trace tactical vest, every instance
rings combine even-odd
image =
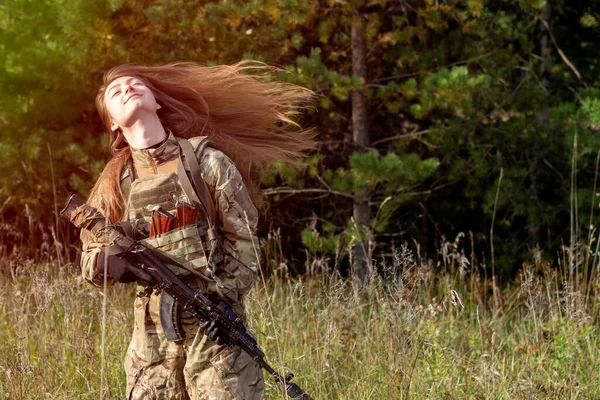
[[[177,211],[177,202],[183,202],[194,205],[199,211],[196,218],[196,223],[178,227],[170,231],[143,240],[147,245],[167,253],[181,263],[185,269],[173,265],[169,267],[180,276],[195,275],[213,282],[212,271],[223,262],[223,252],[215,228],[216,214],[213,201],[208,187],[201,177],[198,161],[208,142],[206,136],[189,139],[177,138],[179,146],[179,157],[177,173],[167,173],[143,177],[133,180],[131,160],[126,166],[121,175],[121,187],[126,205],[125,220],[129,221],[136,232],[149,232],[149,227],[152,221],[152,210],[159,208],[174,215]]]

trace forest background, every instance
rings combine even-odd
[[[595,259],[590,255],[600,217],[596,192],[600,120],[599,53],[600,5],[584,0],[410,0],[404,1],[284,0],[220,1],[132,0],[91,1],[79,0],[13,1],[0,4],[0,258],[5,269],[16,269],[22,260],[63,257],[64,250],[78,247],[77,234],[56,216],[71,191],[85,197],[109,157],[106,135],[93,101],[104,70],[126,62],[157,64],[183,60],[209,65],[237,62],[248,57],[282,68],[277,77],[315,90],[319,97],[298,122],[318,129],[319,148],[309,156],[306,168],[275,167],[262,177],[262,235],[271,254],[269,269],[285,268],[292,273],[306,272],[308,250],[329,260],[318,267],[347,274],[353,261],[350,246],[366,242],[367,260],[386,260],[405,241],[423,257],[442,253],[444,241],[457,240],[483,274],[510,281],[524,262],[536,255],[555,262],[564,246],[585,262],[575,264],[591,270]],[[366,121],[353,122],[358,112],[352,94],[364,95]],[[365,73],[353,68],[353,56],[361,45],[365,50]],[[362,138],[355,131],[361,122]]]
[[[82,282],[76,262],[80,246],[77,232],[57,216],[70,192],[85,197],[108,159],[108,137],[93,104],[104,70],[126,62],[154,64],[183,60],[209,65],[232,64],[249,57],[281,68],[275,78],[305,86],[318,94],[313,105],[297,119],[304,126],[317,127],[319,144],[303,168],[274,166],[262,177],[260,198],[263,278],[247,298],[249,325],[274,367],[294,370],[297,382],[315,399],[532,398],[600,398],[600,298],[597,179],[600,156],[600,4],[593,0],[563,0],[219,0],[1,0],[0,9],[0,399],[113,399],[126,397],[122,360],[131,332],[133,287],[118,284],[103,291]],[[267,378],[267,399],[285,397]],[[347,277],[353,273],[365,281],[360,293]]]

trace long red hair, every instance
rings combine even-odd
[[[150,88],[161,107],[157,113],[164,127],[179,137],[210,136],[212,146],[222,151],[232,159],[244,177],[247,184],[251,186],[251,172],[258,172],[267,165],[276,162],[298,164],[304,152],[314,148],[316,132],[312,129],[303,129],[291,119],[300,112],[314,95],[310,90],[292,84],[273,81],[272,76],[276,69],[255,61],[243,61],[236,64],[209,67],[187,62],[173,63],[161,66],[148,66],[127,64],[115,67],[106,72],[96,98],[96,105],[102,120],[110,133],[110,147],[113,157],[107,164],[90,193],[88,202],[103,211],[114,224],[123,217],[124,206],[120,186],[120,174],[131,154],[131,150],[120,131],[113,132],[110,128],[110,117],[104,100],[105,90],[112,81],[123,76],[132,76],[140,79]]]

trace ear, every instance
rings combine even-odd
[[[120,127],[116,122],[112,121],[110,127],[111,131],[116,132],[119,128],[120,130]]]
[[[162,108],[160,104],[156,103],[156,110],[158,110]]]

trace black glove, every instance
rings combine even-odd
[[[200,326],[203,331],[211,341],[215,342],[219,345],[225,344],[225,336],[221,332],[221,331],[217,326],[215,321],[207,321]]]
[[[97,259],[97,268],[103,272],[106,264],[107,272],[114,281],[125,283],[129,283],[140,280],[144,281],[150,284],[154,284],[155,282],[153,278],[146,272],[132,265],[126,260],[119,255],[118,247],[116,250],[115,246],[107,246],[102,248]]]

